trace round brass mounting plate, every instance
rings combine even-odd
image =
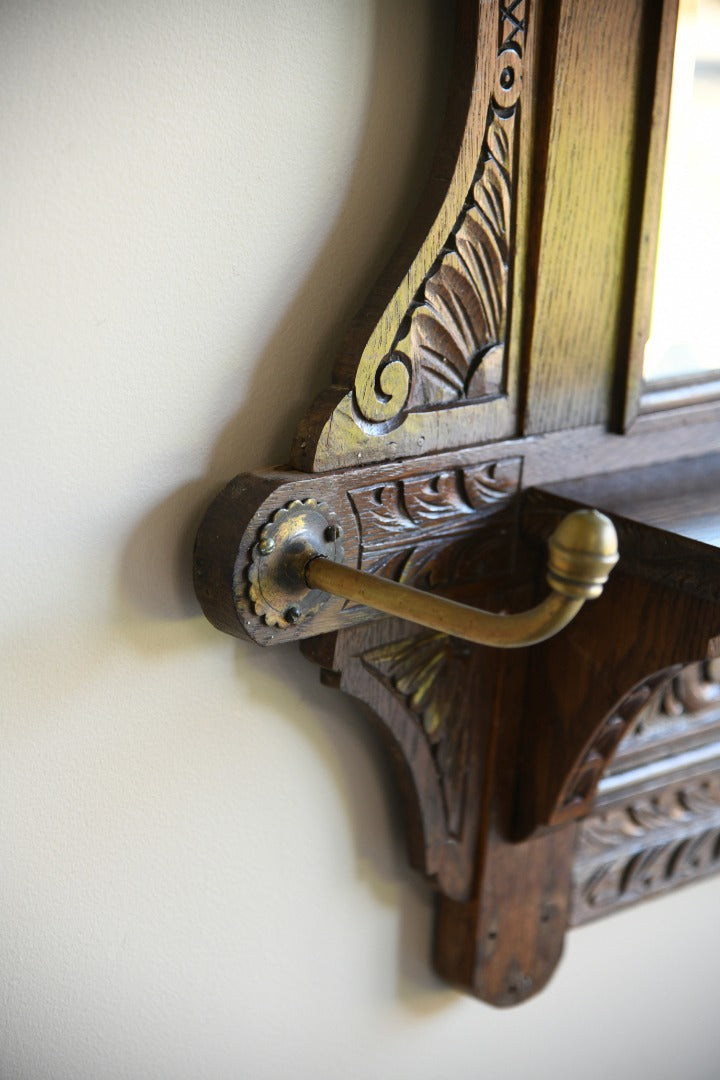
[[[309,560],[317,556],[323,556],[341,563],[343,559],[341,530],[328,506],[313,499],[293,501],[276,512],[272,519],[263,526],[258,542],[253,547],[248,571],[249,593],[256,613],[269,625],[284,628],[297,623],[318,610],[330,597],[320,590],[308,588],[305,579],[305,569]]]

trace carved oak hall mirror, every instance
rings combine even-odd
[[[691,383],[661,400],[643,390],[643,355],[648,334],[678,3],[460,0],[454,12],[456,46],[445,123],[425,195],[395,256],[351,326],[336,361],[332,385],[307,410],[287,466],[236,477],[211,505],[197,535],[195,588],[206,615],[219,629],[265,646],[298,641],[326,682],[359,700],[387,743],[404,804],[410,859],[437,893],[434,966],[450,982],[497,1006],[521,1002],[542,988],[558,963],[566,928],[708,873],[720,865],[720,462],[720,402]]]

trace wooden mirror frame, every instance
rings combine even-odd
[[[720,404],[708,395],[659,412],[640,409],[642,355],[648,327],[676,12],[675,1],[611,0],[600,7],[573,0],[541,5],[531,0],[457,0],[455,60],[446,121],[426,194],[407,235],[351,327],[336,362],[332,386],[315,402],[300,425],[289,465],[236,477],[212,504],[197,535],[195,589],[208,619],[224,631],[266,645],[299,640],[328,683],[359,699],[387,743],[405,805],[410,859],[437,891],[434,966],[450,982],[497,1006],[520,1003],[541,989],[557,966],[567,928],[720,867],[720,567],[717,493],[720,476]],[[593,505],[611,514],[620,538],[621,562],[603,595],[552,641],[507,653],[475,645],[324,595],[300,617],[270,617],[253,590],[253,567],[268,531],[294,503],[323,507],[347,565],[494,610],[516,610],[536,601],[543,592],[544,543],[563,512]]]

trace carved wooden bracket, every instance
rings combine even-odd
[[[601,599],[591,602],[557,638],[509,653],[466,642],[306,588],[299,607],[265,595],[257,568],[281,536],[292,543],[296,502],[318,509],[322,552],[362,571],[496,611],[518,611],[542,598],[546,539],[564,512],[587,504],[582,482],[570,496],[549,489],[556,483],[720,450],[717,406],[688,409],[673,430],[669,417],[642,417],[623,435],[616,418],[632,415],[638,328],[648,293],[639,253],[648,236],[641,209],[658,202],[652,138],[639,136],[666,108],[674,6],[612,0],[599,15],[568,0],[544,12],[529,0],[460,0],[456,14],[457,54],[444,139],[416,223],[347,336],[329,389],[301,422],[289,467],[240,475],[214,500],[200,528],[195,551],[195,586],[205,614],[220,630],[267,645],[300,640],[328,683],[361,700],[387,744],[405,804],[410,859],[438,891],[435,965],[453,983],[498,1006],[521,1002],[543,987],[557,965],[567,926],[712,869],[720,862],[717,777],[720,773],[720,672],[712,661],[720,632],[719,558],[714,547],[616,512],[622,562]],[[626,773],[612,773],[613,761],[632,762]]]

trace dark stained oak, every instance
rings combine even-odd
[[[720,666],[715,659],[667,675],[644,704],[601,783],[592,810],[580,825],[573,868],[570,922],[575,926],[720,870]]]
[[[543,203],[535,208],[540,239],[534,278],[533,326],[527,328],[530,357],[524,431],[535,433],[607,421],[610,406],[617,327],[624,281],[618,271],[626,245],[635,152],[638,91],[642,81],[644,19],[643,5],[615,0],[596,6],[561,2],[551,99],[543,104],[551,111]]]
[[[447,981],[496,1006],[517,1005],[543,988],[559,962],[568,928],[720,870],[720,397],[713,380],[658,386],[643,396],[640,372],[649,319],[677,1],[457,0],[455,57],[446,123],[426,193],[395,255],[348,331],[329,386],[300,423],[289,465],[238,476],[214,499],[197,534],[194,565],[195,590],[206,617],[220,630],[262,645],[299,641],[328,684],[356,698],[386,744],[404,806],[410,860],[438,893],[433,965]],[[564,512],[589,505],[610,514],[619,534],[621,560],[601,598],[590,602],[561,634],[541,645],[507,652],[476,646],[317,592],[304,610],[275,611],[258,592],[258,558],[295,501],[312,505],[348,565],[497,612],[523,611],[545,596],[545,542]]]
[[[697,457],[685,458],[639,469],[628,469],[545,486],[548,491],[587,503],[596,507],[711,546],[720,547],[720,454],[704,454]]]

